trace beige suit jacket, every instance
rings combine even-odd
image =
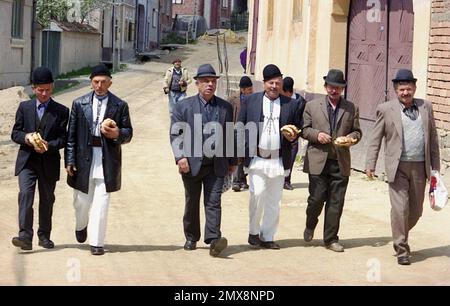
[[[394,182],[400,159],[402,153],[403,135],[403,131],[401,115],[402,109],[399,100],[395,99],[381,104],[377,108],[377,118],[372,131],[372,135],[369,142],[366,160],[366,169],[375,169],[383,137],[385,138],[385,169],[388,182]],[[425,143],[425,156],[426,172],[427,178],[430,178],[430,170],[440,170],[440,161],[438,137],[431,103],[427,101],[419,99],[414,99],[422,119],[424,127]]]
[[[330,125],[327,107],[328,100],[326,97],[313,100],[306,103],[305,109],[303,115],[303,126],[301,136],[309,142],[305,158],[304,167],[304,172],[314,175],[320,175],[324,168],[327,160],[328,154],[334,144],[320,144],[318,141],[318,135],[321,131],[330,135]],[[357,107],[351,102],[341,98],[338,114],[337,123],[337,127],[335,137],[348,136],[360,141],[362,134],[359,122],[359,112]],[[350,176],[351,164],[351,160],[350,149],[346,147],[335,147],[341,174],[345,176]]]

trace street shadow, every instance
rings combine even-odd
[[[448,246],[443,246],[432,248],[414,251],[412,253],[411,262],[414,263],[424,261],[430,258],[437,257],[444,257],[442,256],[450,257],[450,245],[446,245]]]
[[[184,248],[182,246],[164,245],[165,246],[157,245],[122,245],[106,244],[104,248],[106,253],[116,253],[139,252],[167,251],[176,251]],[[55,245],[55,248],[51,249],[38,249],[30,251],[24,251],[20,253],[26,255],[35,253],[50,252],[60,251],[66,249],[77,249],[85,251],[90,251],[90,246],[87,244],[64,244],[60,245]]]

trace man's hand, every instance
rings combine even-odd
[[[113,128],[111,127],[106,126],[102,126],[101,131],[101,132],[106,138],[111,139],[117,139],[119,136],[119,129],[117,126]]]
[[[67,174],[71,177],[75,175],[75,173],[77,170],[75,166],[73,165],[68,165],[66,168],[66,170]]]
[[[33,146],[33,144],[31,142],[31,135],[34,133],[29,133],[25,135],[25,143],[29,146]]]
[[[292,135],[288,133],[283,133],[283,136],[290,142],[294,142],[297,138],[297,136],[296,135]]]
[[[42,147],[38,148],[40,147],[34,147],[35,152],[37,152],[39,154],[44,154],[46,151],[44,147],[45,146],[47,149],[48,147],[48,142],[42,139],[41,141],[42,143],[44,146]]]
[[[228,169],[228,174],[230,174],[234,173],[237,167],[238,166],[229,166]]]
[[[322,144],[326,144],[331,143],[332,139],[333,138],[329,135],[323,132],[320,132],[318,135],[318,142]]]
[[[366,169],[365,172],[368,178],[370,179],[374,179],[374,174],[375,170],[370,169]]]
[[[186,174],[190,172],[190,168],[189,163],[187,158],[182,158],[184,159],[180,159],[177,164],[179,168],[179,173],[182,174]]]

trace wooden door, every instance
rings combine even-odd
[[[411,69],[412,63],[412,52],[414,17],[413,0],[351,0],[349,20],[347,76],[348,84],[346,92],[347,99],[353,102],[359,107],[361,128],[363,132],[363,138],[359,145],[352,148],[352,167],[359,170],[364,170],[367,144],[371,137],[370,133],[376,118],[376,109],[379,104],[396,97],[391,83],[397,71],[402,68]],[[377,169],[379,173],[384,172],[384,161],[381,157]]]

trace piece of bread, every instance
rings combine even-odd
[[[350,137],[344,136],[342,136],[335,139],[334,144],[338,145],[339,146],[349,146],[353,145],[357,143],[357,139],[355,139]]]
[[[115,121],[109,118],[105,119],[102,123],[102,127],[104,127],[115,128],[117,125]]]
[[[32,145],[36,148],[40,149],[44,149],[45,151],[49,151],[48,150],[47,146],[41,141],[43,140],[39,132],[36,132],[31,134],[31,139],[30,141]]]
[[[286,125],[281,128],[281,132],[285,133],[292,137],[295,136],[297,136],[300,132],[300,130],[294,125]]]

